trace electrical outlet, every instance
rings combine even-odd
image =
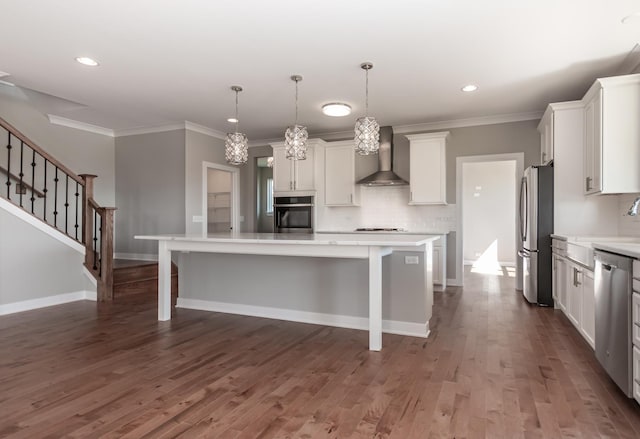
[[[405,256],[405,264],[414,265],[420,264],[419,263],[419,257],[417,256]]]

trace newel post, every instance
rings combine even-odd
[[[83,179],[84,184],[84,188],[82,196],[82,210],[83,214],[82,223],[82,230],[83,242],[85,246],[85,264],[90,271],[94,264],[92,259],[94,254],[92,246],[93,244],[93,212],[89,205],[88,200],[93,199],[94,191],[94,179],[98,176],[90,174],[82,174],[78,175]]]
[[[113,258],[114,250],[113,246],[114,242],[113,238],[114,218],[115,208],[106,207],[101,209],[101,226],[102,234],[100,255],[101,253],[101,263],[100,278],[98,292],[98,301],[109,301],[113,300]]]

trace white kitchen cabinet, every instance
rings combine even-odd
[[[274,189],[274,196],[293,195],[300,192],[308,193],[316,190],[315,185],[315,145],[319,140],[309,140],[308,144],[306,160],[290,160],[286,158],[286,152],[284,143],[271,144],[273,151],[274,163],[273,167]]]
[[[553,255],[553,271],[552,273],[553,279],[552,283],[554,302],[560,310],[566,313],[567,297],[567,264],[565,258],[557,255]]]
[[[580,269],[577,265],[571,262],[567,262],[568,273],[567,280],[567,301],[566,314],[569,319],[578,330],[580,330],[582,314],[582,290],[580,282],[580,278],[581,274]]]
[[[410,142],[410,196],[409,205],[447,204],[446,197],[446,143],[449,136],[449,132],[406,135]]]
[[[580,327],[582,334],[593,349],[595,348],[595,301],[594,278],[593,272],[583,268],[581,271],[581,279],[582,307]]]
[[[583,98],[585,106],[584,116],[585,128],[584,191],[588,194],[640,193],[640,125],[638,121],[640,117],[640,74],[601,78],[596,81]]]
[[[538,130],[540,134],[541,142],[541,151],[540,162],[542,165],[546,165],[553,161],[554,155],[554,111],[551,105],[549,105],[546,110],[538,126]]]
[[[355,151],[353,139],[348,141],[332,142],[325,143],[325,156],[324,180],[325,184],[325,206],[359,206],[360,185],[356,185],[355,168]]]
[[[442,235],[438,240],[433,242],[433,284],[435,285],[434,290],[443,292],[446,287],[446,235]]]

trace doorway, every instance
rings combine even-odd
[[[273,181],[273,157],[258,157],[256,160],[256,227],[258,233],[274,233],[274,222],[273,218],[274,206],[273,192],[274,188]]]
[[[457,268],[458,281],[463,285],[465,272],[515,278],[517,286],[521,282],[520,263],[517,253],[520,243],[517,231],[517,188],[523,173],[524,153],[462,157],[457,158],[457,198],[459,205],[458,213]]]
[[[203,162],[203,233],[207,234],[212,233],[227,233],[234,230],[238,230],[238,217],[237,213],[238,201],[239,176],[238,169],[213,163]]]

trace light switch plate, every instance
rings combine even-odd
[[[417,256],[405,256],[405,264],[415,265],[419,264],[419,257]]]
[[[202,223],[203,221],[203,216],[193,216],[192,221],[195,223]]]

